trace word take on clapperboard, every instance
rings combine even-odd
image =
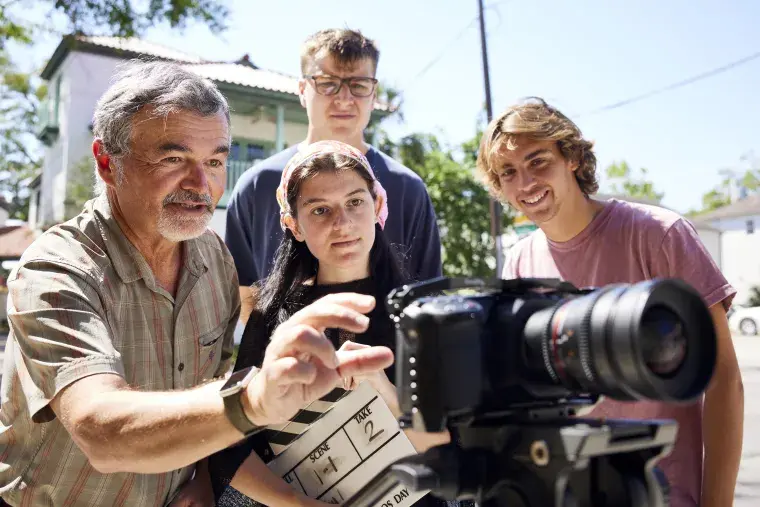
[[[309,416],[314,421],[306,426],[297,415],[292,421],[280,427],[266,430],[266,449],[257,451],[274,473],[280,476],[295,489],[312,498],[332,504],[342,504],[390,464],[403,457],[415,454],[416,450],[400,428],[390,409],[374,388],[366,380],[354,390],[346,392],[317,417]],[[377,507],[406,507],[412,505],[428,492],[412,492],[405,485],[398,485],[384,500],[377,503]],[[327,403],[329,396],[307,407],[306,412],[317,410]],[[298,426],[305,426],[302,431]],[[283,442],[290,442],[284,447]]]

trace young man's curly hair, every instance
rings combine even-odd
[[[515,149],[515,136],[524,135],[539,141],[555,141],[563,157],[578,164],[575,175],[581,190],[587,196],[595,193],[599,187],[596,175],[596,157],[593,151],[593,143],[585,139],[577,125],[555,108],[546,103],[543,99],[531,97],[509,108],[489,124],[481,139],[477,162],[477,171],[490,191],[495,197],[499,197],[501,188],[498,169],[494,164],[498,159],[498,152],[506,145],[506,149]]]

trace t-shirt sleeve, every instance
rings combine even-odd
[[[254,239],[252,235],[255,185],[249,173],[244,173],[237,183],[227,204],[225,238],[225,242],[234,260],[240,285],[249,286],[259,279],[261,274],[256,264],[254,253]]]
[[[662,241],[659,251],[655,252],[653,274],[657,277],[668,277],[681,279],[696,289],[702,297],[708,307],[722,302],[727,311],[737,291],[728,282],[703,244],[693,226],[684,219],[678,219],[667,231]]]
[[[413,279],[422,281],[440,277],[442,273],[441,244],[436,214],[430,197],[424,184],[420,180],[417,184],[417,190],[414,194],[415,201],[419,203],[415,214],[416,218],[412,232],[412,236],[407,243],[412,245],[411,256],[410,274]]]
[[[50,262],[31,261],[21,266],[9,282],[10,299],[8,316],[15,342],[14,356],[22,389],[28,401],[30,415],[35,422],[46,422],[56,418],[48,403],[64,388],[80,379],[95,374],[110,373],[125,376],[120,354],[114,347],[107,323],[105,310],[95,281],[71,268]]]

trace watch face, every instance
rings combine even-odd
[[[220,391],[223,396],[232,393],[245,386],[247,382],[243,382],[250,376],[253,376],[258,370],[252,367],[249,367],[232,373],[231,375]]]

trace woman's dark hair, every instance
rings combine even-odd
[[[286,229],[282,240],[275,255],[273,268],[270,274],[263,282],[257,295],[254,312],[272,329],[289,318],[290,314],[288,309],[298,308],[303,293],[308,287],[305,283],[317,275],[318,262],[305,243],[296,240],[290,229]],[[402,267],[396,251],[388,240],[379,224],[375,224],[375,239],[369,255],[370,271],[376,291],[376,305],[383,305],[385,297],[393,289],[407,283],[409,279]],[[373,187],[374,179],[357,159],[338,153],[326,153],[310,160],[295,171],[289,181],[286,197],[295,219],[296,205],[296,198],[301,185],[305,180],[317,174],[329,171],[335,173],[347,170],[353,170],[364,179],[373,198],[378,198]]]

